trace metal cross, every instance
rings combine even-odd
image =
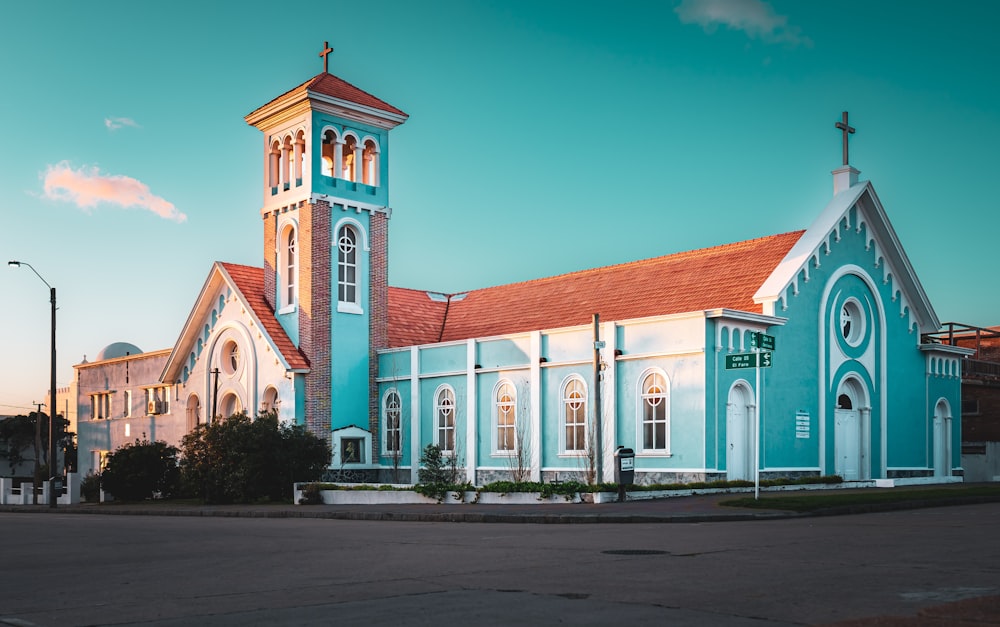
[[[855,128],[848,125],[848,112],[844,111],[842,114],[842,121],[835,123],[835,127],[841,130],[843,138],[843,145],[842,149],[843,155],[843,165],[849,165],[848,152],[848,134],[855,134]]]
[[[328,57],[334,50],[330,48],[328,43],[326,40],[324,43],[324,50],[319,53],[319,56],[323,57],[324,73],[328,73]]]

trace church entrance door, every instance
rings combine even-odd
[[[727,408],[727,453],[726,457],[727,479],[732,480],[751,480],[754,476],[755,445],[754,426],[754,412],[753,395],[748,386],[742,383],[737,383],[730,390]]]
[[[950,476],[950,453],[951,447],[950,428],[950,413],[944,402],[939,402],[935,409],[933,428],[934,464],[934,476],[939,477]]]
[[[837,408],[835,412],[835,454],[836,460],[835,473],[845,480],[860,480],[860,420],[859,411],[852,409],[843,409]]]

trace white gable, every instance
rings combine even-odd
[[[791,293],[797,293],[800,272],[808,279],[811,268],[818,267],[823,256],[828,253],[830,240],[839,241],[842,228],[853,228],[859,230],[864,226],[867,230],[868,246],[874,248],[877,268],[881,268],[883,282],[892,282],[894,300],[898,303],[900,315],[908,309],[912,319],[918,325],[920,333],[935,332],[940,326],[940,322],[927,297],[870,182],[863,180],[836,194],[755,294],[754,301],[762,305],[764,315],[772,315],[784,308],[785,301]],[[857,207],[855,224],[851,223],[850,210]]]

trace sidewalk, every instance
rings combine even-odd
[[[683,523],[757,521],[804,517],[862,513],[1000,501],[1000,499],[976,499],[960,498],[932,503],[912,502],[856,506],[807,514],[776,510],[758,510],[720,506],[720,502],[746,496],[726,493],[596,504],[584,503],[492,504],[399,504],[365,505],[310,505],[270,504],[204,505],[168,502],[81,504],[51,508],[44,506],[0,506],[0,512],[154,516],[173,516],[267,518],[303,518],[382,521],[560,524],[609,523]]]

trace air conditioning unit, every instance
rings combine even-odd
[[[159,402],[154,400],[149,400],[147,406],[147,413],[153,415],[160,413],[159,408]]]

